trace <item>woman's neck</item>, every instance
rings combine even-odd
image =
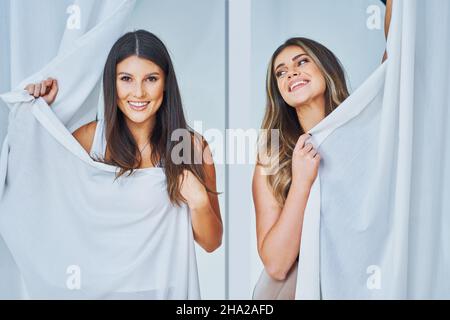
[[[314,101],[310,103],[298,106],[295,108],[299,122],[302,128],[305,133],[309,131],[321,121],[325,118],[325,103],[323,98],[319,101]]]
[[[148,142],[154,127],[155,123],[155,120],[156,119],[152,118],[142,123],[137,123],[130,121],[127,118],[127,125],[137,144],[140,148],[144,147]]]

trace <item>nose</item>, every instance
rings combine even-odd
[[[135,90],[135,94],[134,94],[136,98],[141,98],[145,96],[146,94],[145,90],[143,90],[142,85],[138,83],[136,86]]]
[[[290,71],[288,74],[288,79],[290,79],[294,77],[299,76],[300,72],[298,71]]]

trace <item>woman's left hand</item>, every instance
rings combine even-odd
[[[207,192],[204,186],[191,171],[185,169],[183,179],[181,187],[181,193],[183,197],[187,200],[188,205],[191,210],[196,209],[203,208],[209,205],[209,200]]]

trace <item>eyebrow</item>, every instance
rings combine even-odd
[[[132,77],[132,75],[128,73],[124,72],[121,72],[117,74],[118,76],[121,75],[126,75]],[[159,73],[158,72],[154,72],[146,75],[144,76],[146,77],[154,75],[159,75]]]
[[[307,54],[305,53],[301,53],[303,54],[300,54],[291,59],[293,61],[294,61],[303,56],[307,56]],[[276,70],[280,67],[285,66],[285,64],[284,63],[280,63],[275,69]]]

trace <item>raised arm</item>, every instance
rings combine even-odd
[[[385,32],[385,37],[387,41],[387,39],[389,32],[390,25],[392,13],[392,1],[394,0],[387,0],[386,3],[386,9],[384,26]],[[387,52],[385,51],[383,58],[383,63],[387,58]]]
[[[39,83],[29,84],[24,88],[29,94],[34,96],[35,98],[42,97],[50,107],[55,100],[58,92],[58,86],[57,79],[49,78]],[[92,145],[93,138],[95,133],[96,125],[96,120],[83,126],[76,130],[73,135],[78,142],[82,145],[85,150],[89,153]]]
[[[385,32],[385,36],[387,40],[390,24],[392,12],[392,0],[387,0],[386,3],[385,24],[384,22]]]

